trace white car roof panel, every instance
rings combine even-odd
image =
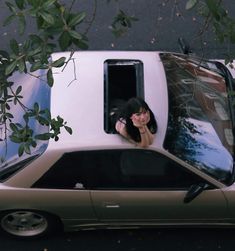
[[[90,145],[117,145],[130,144],[118,135],[114,134],[109,134],[104,131],[104,61],[111,59],[116,59],[139,60],[143,62],[144,68],[144,87],[145,99],[155,115],[158,125],[158,130],[153,146],[160,147],[162,146],[167,125],[168,107],[168,99],[165,75],[162,63],[157,52],[142,52],[102,51],[83,51],[81,52],[75,52],[67,66],[63,69],[54,68],[54,85],[51,94],[51,112],[54,117],[58,115],[65,119],[73,130],[73,134],[69,135],[65,130],[62,131],[59,143],[50,141],[49,148],[57,148],[61,145],[65,146],[65,144],[77,146]],[[53,61],[61,57],[69,58],[71,54],[68,52],[52,54]]]

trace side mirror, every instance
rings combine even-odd
[[[207,187],[207,184],[198,184],[196,185],[192,185],[189,189],[184,198],[184,203],[188,203],[190,202],[200,194],[204,191],[203,190]]]

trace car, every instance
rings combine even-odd
[[[68,52],[59,52],[52,55],[52,61],[62,57],[71,58],[66,68],[53,70],[55,83],[50,93],[44,88],[45,98],[53,116],[61,116],[73,129],[72,136],[62,130],[58,143],[51,139],[47,144],[41,144],[39,149],[30,155],[19,157],[14,155],[0,168],[0,226],[3,231],[14,236],[26,238],[46,235],[58,229],[68,231],[103,228],[130,228],[154,226],[235,226],[234,142],[234,81],[229,69],[219,61],[207,60],[195,56],[169,52],[145,51],[79,51],[72,54]],[[158,128],[153,144],[146,148],[136,146],[121,137],[115,130],[111,115],[117,101],[125,101],[134,96],[142,97],[148,104],[156,117]]]

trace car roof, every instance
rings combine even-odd
[[[159,52],[152,51],[148,52],[134,51],[80,51],[73,54],[69,52],[62,52],[53,54],[52,57],[53,62],[61,57],[71,58],[65,68],[54,68],[54,85],[51,92],[51,114],[55,117],[58,115],[62,117],[73,130],[72,136],[62,129],[59,142],[54,142],[54,140],[50,140],[48,148],[49,149],[83,146],[117,146],[130,145],[130,143],[116,134],[106,133],[104,129],[104,62],[107,60],[123,59],[128,60],[139,60],[143,63],[144,73],[144,88],[145,100],[152,110],[156,118],[158,125],[158,129],[153,146],[158,148],[162,147],[167,125],[168,111],[168,99],[165,72],[159,56]]]

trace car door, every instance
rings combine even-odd
[[[221,222],[225,221],[227,210],[226,202],[221,190],[211,186],[197,197],[189,203],[184,203],[184,198],[190,186],[204,181],[199,177],[173,161],[162,155],[153,151],[147,150],[139,150],[134,150],[101,151],[97,153],[96,160],[99,166],[93,174],[93,178],[91,181],[91,198],[98,218],[105,222],[113,221],[114,222],[127,222],[176,223],[202,223]]]
[[[31,194],[30,204],[39,209],[51,212],[57,214],[66,221],[76,224],[96,222],[97,218],[93,209],[90,196],[90,192],[87,186],[87,174],[86,169],[88,161],[83,151],[78,152],[72,152],[64,153],[48,170],[44,175],[33,184],[32,189],[23,192]],[[22,193],[20,190],[18,198]],[[24,201],[21,197],[20,202]]]

